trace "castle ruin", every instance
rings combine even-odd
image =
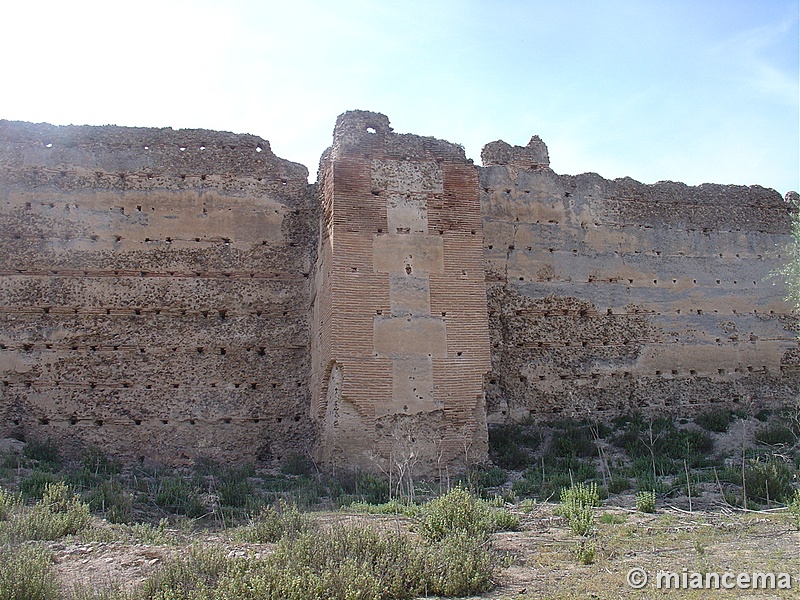
[[[481,168],[467,160],[461,147],[441,140],[393,132],[385,115],[355,110],[339,116],[315,184],[307,184],[308,169],[275,156],[267,140],[215,131],[45,125],[0,120],[0,436],[51,438],[66,447],[96,446],[125,458],[180,465],[198,459],[270,461],[294,452],[312,452],[320,461],[368,469],[385,468],[386,461],[407,460],[425,472],[486,458],[487,424],[537,417],[607,418],[628,411],[686,415],[719,405],[752,407],[792,401],[800,390],[796,321],[780,280],[769,275],[783,263],[794,207],[773,190],[754,186],[642,184],[630,179],[606,180],[595,174],[564,176],[551,171],[546,145],[535,136],[525,148],[494,141],[483,148]]]

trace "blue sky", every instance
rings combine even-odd
[[[597,172],[608,178],[629,176],[646,183],[664,180],[765,185],[784,192],[800,189],[798,0],[496,0],[474,1],[260,0],[96,2],[87,0],[18,2],[4,8],[0,48],[0,118],[38,122],[218,129],[259,135],[269,140],[277,155],[306,164],[314,180],[318,157],[330,142],[335,116],[351,108],[387,113],[396,131],[430,135],[465,145],[467,155],[479,163],[481,146],[498,138],[522,146],[536,133],[549,145],[552,167],[559,173]]]

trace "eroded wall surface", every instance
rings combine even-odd
[[[676,414],[701,410],[717,403],[754,404],[789,401],[799,392],[795,319],[780,280],[769,275],[783,263],[782,252],[789,241],[791,206],[774,191],[758,187],[707,185],[692,187],[672,182],[644,185],[630,179],[606,180],[595,174],[562,177],[550,170],[546,146],[537,137],[526,147],[512,147],[500,141],[484,147],[481,181],[493,370],[486,387],[491,421],[557,413],[577,417],[610,415],[631,409]]]
[[[254,136],[199,130],[144,129],[113,127],[57,127],[0,120],[0,435],[47,437],[68,446],[95,445],[127,457],[175,464],[202,456],[226,460],[259,460],[309,448],[312,441],[307,380],[309,375],[308,326],[309,275],[316,239],[313,189],[308,185],[306,167],[275,157],[266,141]]]
[[[490,366],[477,168],[466,159],[460,147],[436,139],[394,134],[385,115],[354,110],[338,118],[333,145],[323,158],[320,170],[320,194],[323,209],[313,327],[312,412],[320,424],[319,458],[327,462],[355,463],[367,469],[413,468],[420,472],[437,472],[454,462],[479,459],[486,456],[486,430],[483,380]]]
[[[684,414],[720,404],[756,405],[792,401],[800,391],[796,322],[779,278],[770,278],[789,239],[792,205],[767,188],[606,180],[597,175],[561,176],[550,170],[546,145],[536,137],[525,148],[494,141],[483,150],[484,168],[471,164],[459,146],[437,139],[393,133],[384,115],[354,110],[338,118],[332,147],[322,156],[317,187],[308,185],[306,168],[274,156],[267,142],[254,136],[209,131],[107,127],[59,127],[0,121],[0,436],[50,438],[67,447],[98,446],[123,457],[177,464],[203,456],[226,460],[264,460],[312,450],[325,462],[387,471],[390,466],[437,474],[486,457],[486,422],[554,415],[601,418],[632,410]]]

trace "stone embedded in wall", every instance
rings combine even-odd
[[[333,142],[320,167],[320,193],[323,211],[317,270],[317,293],[313,316],[312,365],[313,414],[318,417],[322,433],[319,457],[326,462],[354,463],[366,468],[385,470],[413,457],[416,469],[430,473],[451,463],[486,459],[483,377],[489,368],[488,335],[481,241],[482,237],[476,171],[457,146],[431,138],[393,134],[386,116],[357,110],[338,117]]]

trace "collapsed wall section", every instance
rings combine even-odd
[[[459,147],[437,139],[394,134],[385,115],[352,110],[337,119],[333,145],[324,155],[320,168],[319,184],[322,218],[316,277],[312,340],[312,413],[320,429],[319,457],[325,462],[355,465],[370,469],[398,468],[434,472],[454,462],[480,460],[486,456],[486,431],[483,380],[490,367],[478,181],[477,171]]]
[[[512,147],[500,141],[485,146],[481,182],[493,371],[486,386],[490,421],[560,413],[566,416],[595,418],[632,410],[683,413],[705,409],[714,404],[748,405],[789,401],[800,391],[795,316],[784,297],[782,281],[769,275],[783,264],[782,251],[790,241],[792,206],[772,190],[756,187],[709,185],[691,187],[670,181],[647,186],[627,178],[609,181],[595,174],[560,176],[550,170],[546,147],[535,137],[527,147]]]
[[[0,121],[0,427],[2,436],[50,438],[64,446],[96,446],[122,456],[173,464],[204,456],[225,460],[259,460],[310,447],[308,410],[308,284],[316,233],[312,226],[313,195],[305,167],[276,157],[266,141],[254,136],[209,131],[107,127],[67,127]]]

